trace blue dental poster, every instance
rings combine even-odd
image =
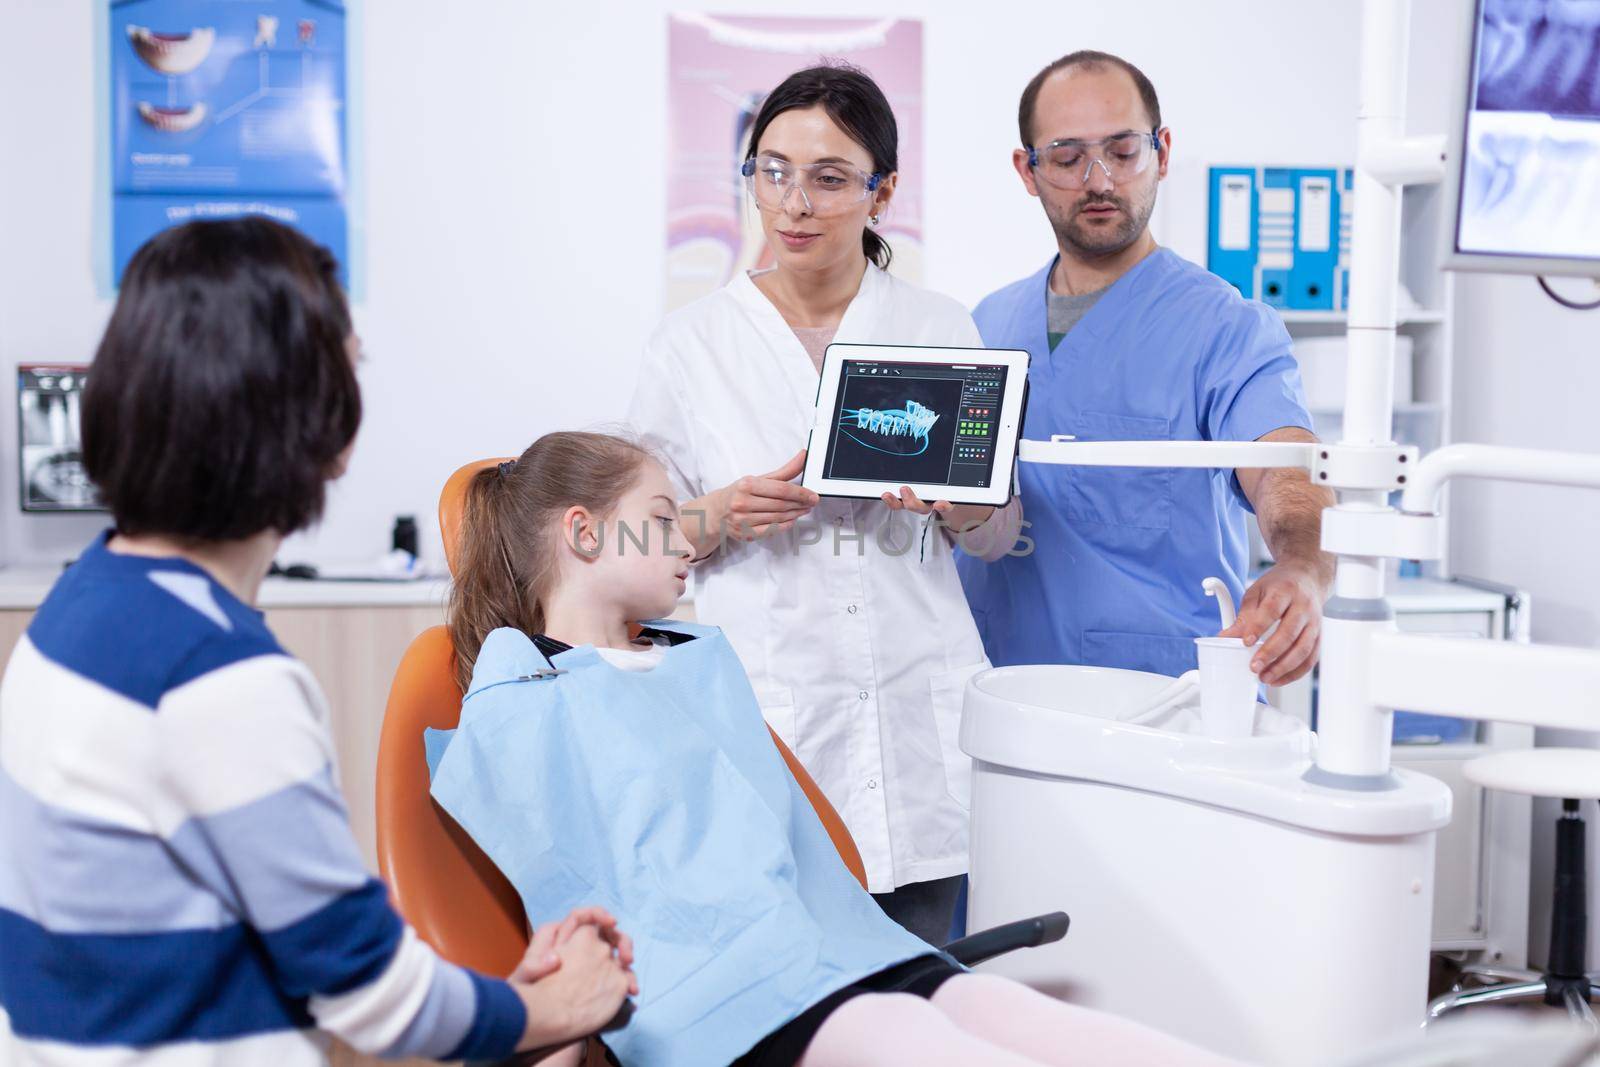
[[[263,214],[294,226],[331,250],[341,263],[341,279],[349,286],[348,26],[345,0],[109,0],[109,168],[111,184],[111,271],[116,280],[137,248],[158,231],[194,219]]]

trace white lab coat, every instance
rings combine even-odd
[[[697,619],[723,627],[751,678],[765,718],[812,774],[851,830],[863,858],[871,892],[966,872],[970,765],[957,739],[965,682],[987,663],[946,542],[935,531],[921,537],[921,518],[902,511],[888,532],[879,532],[891,512],[881,501],[825,499],[788,534],[749,544],[730,541],[695,571]],[[634,428],[661,457],[684,500],[777,468],[807,443],[819,376],[801,343],[766,296],[741,272],[728,286],[668,316],[648,342],[629,418]],[[976,347],[982,342],[968,311],[949,298],[917,288],[870,265],[837,331],[837,342]]]

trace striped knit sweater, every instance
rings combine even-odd
[[[261,618],[200,569],[182,560],[157,560],[112,553],[103,535],[57,583],[14,652],[0,684],[0,1064],[293,1067],[325,1063],[326,1031],[367,1052],[393,1056],[495,1058],[511,1053],[527,1022],[522,1003],[508,985],[444,963],[403,924],[361,862],[337,785],[325,701],[309,672],[281,649]]]

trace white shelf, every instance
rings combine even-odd
[[[1277,309],[1281,320],[1287,325],[1344,325],[1349,318],[1346,311],[1332,311]],[[1442,324],[1447,316],[1442,309],[1416,308],[1398,312],[1398,325],[1420,324],[1425,325]]]

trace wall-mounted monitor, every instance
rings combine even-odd
[[[1600,20],[1595,17],[1596,2],[1531,4],[1524,0],[1476,0],[1457,94],[1461,104],[1453,118],[1446,180],[1453,212],[1444,265],[1447,269],[1600,277],[1600,41]]]

